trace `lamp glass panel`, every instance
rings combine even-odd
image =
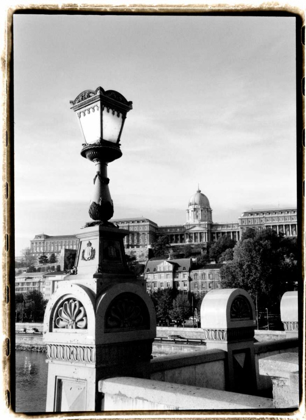
[[[111,142],[116,143],[117,142],[120,131],[122,124],[123,121],[122,114],[118,115],[115,111],[114,116],[111,109],[110,108],[109,113],[106,108],[104,108],[103,113],[103,139]]]
[[[97,104],[89,106],[85,108],[78,112],[81,128],[85,139],[87,143],[94,143],[100,140],[101,132],[101,122],[99,106]]]

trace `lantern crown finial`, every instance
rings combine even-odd
[[[95,101],[99,96],[102,102],[106,104],[112,105],[122,111],[124,110],[127,112],[132,109],[132,101],[128,101],[123,95],[118,92],[113,90],[109,90],[105,91],[100,85],[96,90],[86,90],[80,93],[74,100],[70,101],[73,109],[78,107],[78,105],[84,102],[85,101],[89,103],[94,99]]]

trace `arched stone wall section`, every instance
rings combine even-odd
[[[102,344],[153,339],[156,337],[156,321],[155,310],[152,302],[144,289],[139,285],[131,283],[119,283],[108,287],[98,299],[96,310],[96,344]],[[126,317],[127,321],[125,328],[120,327],[115,321],[113,325],[108,322],[110,312],[114,317]],[[142,321],[138,325],[128,320],[136,319],[135,315],[142,317]]]
[[[87,344],[94,344],[95,322],[95,299],[91,290],[81,285],[69,283],[60,287],[51,297],[46,308],[44,318],[43,337],[45,342],[70,343],[77,343],[86,339]],[[65,326],[61,329],[59,325]],[[62,313],[62,318],[58,315]]]
[[[202,302],[201,309],[201,328],[207,331],[214,330],[224,331],[224,341],[229,339],[227,330],[241,328],[241,334],[247,329],[255,329],[255,308],[252,300],[249,294],[244,289],[216,289],[207,293]],[[214,339],[212,334],[211,339]]]

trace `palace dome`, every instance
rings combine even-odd
[[[200,189],[198,189],[198,190],[195,194],[190,197],[189,201],[188,206],[193,205],[197,205],[201,207],[208,208],[210,208],[210,204],[208,199],[203,193],[202,194]]]

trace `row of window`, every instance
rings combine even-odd
[[[195,274],[191,274],[191,276],[193,279],[194,280],[206,280],[206,273],[193,273]],[[207,279],[219,279],[219,274],[218,272],[216,273],[208,273]]]
[[[190,277],[194,280],[204,280],[208,279],[212,280],[216,279],[217,281],[220,277],[218,272],[212,272],[210,273],[190,273]],[[167,273],[160,273],[156,274],[147,274],[147,280],[164,279],[169,279],[171,278],[171,274]],[[188,273],[175,273],[174,278],[179,279],[187,279],[188,277]]]
[[[247,216],[259,216],[274,215],[291,214],[296,214],[297,212],[293,210],[288,210],[290,211],[284,211],[266,212],[250,213],[244,214],[243,218],[244,217]]]
[[[243,225],[250,224],[263,224],[267,222],[276,222],[278,223],[286,221],[296,221],[296,217],[292,216],[287,216],[289,217],[267,217],[264,219],[244,219],[241,221]],[[285,225],[288,226],[290,225]]]
[[[39,285],[40,281],[36,281],[38,282],[17,282],[15,285],[17,286],[15,287],[20,286],[34,286]]]
[[[73,249],[77,249],[77,245],[51,245],[51,247],[41,246],[32,246],[31,251],[34,252],[46,252],[48,253],[61,251],[61,250],[66,248]]]
[[[191,286],[191,290],[205,289],[205,290],[209,289],[218,288],[220,287],[220,282],[213,281],[207,282],[209,281],[202,281],[204,282],[193,283],[192,281]],[[169,282],[157,282],[153,281],[155,282],[148,282],[147,285],[147,289],[151,291],[151,288],[156,289],[171,288],[171,283]],[[174,282],[174,287],[178,289],[182,288],[187,289],[188,287],[188,282]]]

